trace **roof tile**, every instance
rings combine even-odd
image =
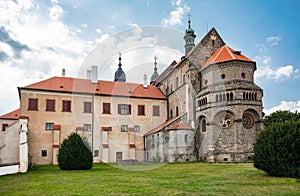
[[[224,45],[214,52],[207,60],[204,64],[204,68],[205,67],[211,64],[215,64],[223,62],[225,62],[233,60],[237,60],[251,62],[255,62],[253,61],[247,57],[241,54],[235,53],[233,49],[226,45]]]
[[[20,109],[15,109],[17,110],[12,111],[1,116],[0,115],[0,119],[6,119],[15,120],[19,119],[20,113]]]
[[[97,95],[112,95],[116,96],[137,97],[146,98],[161,99],[165,99],[165,97],[160,90],[156,87],[152,85],[148,85],[145,89],[142,84],[127,83],[123,82],[118,82],[99,80],[97,84],[92,84],[90,80],[86,79],[82,79],[66,77],[53,77],[46,80],[20,88],[23,89],[46,90],[50,91],[80,93],[93,93]]]

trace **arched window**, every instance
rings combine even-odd
[[[222,101],[222,96],[223,95],[219,94],[219,101]]]
[[[176,108],[176,116],[179,116],[179,110],[177,105]]]
[[[216,97],[216,102],[220,101],[218,99],[218,95],[214,96]]]
[[[173,116],[173,112],[171,108],[170,113],[170,117],[172,120]]]
[[[225,94],[223,94],[223,101],[227,100],[226,99]]]
[[[227,96],[227,100],[230,100],[229,93],[227,93],[226,96]]]
[[[206,132],[206,121],[207,120],[203,119],[201,124],[201,128],[202,132]]]
[[[183,74],[183,84],[185,84],[186,83],[185,78],[185,74]]]
[[[230,95],[230,99],[232,102],[233,98],[233,93],[231,91]]]
[[[180,78],[176,77],[176,84],[175,88],[176,90],[179,86],[179,79]]]
[[[184,139],[185,143],[188,143],[188,136],[189,135],[185,134]]]
[[[257,93],[255,93],[255,100],[257,100]]]
[[[246,94],[247,93],[243,92],[243,97],[244,101],[246,98]]]

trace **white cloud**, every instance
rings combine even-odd
[[[49,15],[52,20],[58,20],[63,16],[64,12],[64,11],[60,6],[56,5],[53,5],[55,6],[49,8]]]
[[[279,42],[282,38],[281,39],[281,35],[276,35],[278,36],[271,36],[266,38],[266,41],[271,44],[271,47],[279,44]]]
[[[7,112],[18,107],[18,97],[17,86],[25,86],[38,81],[57,75],[61,75],[61,69],[65,68],[68,76],[76,76],[83,60],[94,46],[95,42],[87,41],[79,38],[75,32],[80,32],[80,29],[73,29],[61,21],[61,18],[65,12],[62,7],[55,4],[49,8],[44,5],[39,5],[35,0],[9,1],[0,2],[0,26],[3,26],[9,37],[24,47],[28,47],[28,49],[20,51],[21,58],[16,58],[13,49],[8,43],[0,42],[0,46],[8,56],[10,60],[2,60],[0,68],[0,75],[1,79],[0,88],[4,93],[0,94],[1,103],[6,103],[0,107],[0,114]],[[53,0],[52,3],[57,3],[58,1]],[[83,27],[88,26],[83,23]]]
[[[286,65],[288,66],[284,66],[277,68],[271,68],[270,66],[262,67],[258,68],[258,69],[255,73],[255,80],[263,78],[270,80],[274,80],[278,81],[288,79],[298,72],[296,68],[296,71],[292,65]]]
[[[97,33],[102,34],[103,34],[102,30],[98,28],[96,30]]]
[[[262,53],[267,51],[268,50],[266,46],[263,44],[258,44],[255,46],[259,48],[259,52]]]
[[[87,24],[82,24],[81,26],[85,28],[89,25]]]
[[[180,0],[176,0],[178,1],[171,1],[172,6],[176,8],[170,12],[168,18],[163,18],[161,22],[161,24],[165,27],[178,25],[182,24],[183,15],[188,12],[190,11],[190,6],[189,8],[186,4],[182,5]]]
[[[274,112],[279,111],[284,111],[288,110],[292,112],[298,111],[299,113],[300,109],[300,100],[294,102],[292,101],[281,101],[279,105],[273,107],[268,109],[264,109],[265,114],[268,115]]]

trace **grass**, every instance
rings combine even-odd
[[[261,171],[256,169],[251,163],[239,164],[216,164],[194,163],[175,163],[177,164],[155,165],[156,169],[148,170],[154,166],[150,165],[127,166],[122,169],[110,165],[102,164],[95,164],[91,170],[81,171],[62,171],[56,166],[41,166],[36,170],[30,171],[25,174],[20,174],[0,176],[0,195],[300,195],[300,182],[295,179],[271,177]]]

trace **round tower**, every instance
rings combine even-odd
[[[191,49],[195,47],[194,41],[196,37],[194,29],[191,28],[191,23],[190,16],[189,14],[188,27],[185,31],[185,37],[184,35],[185,45],[185,55],[187,55]]]

